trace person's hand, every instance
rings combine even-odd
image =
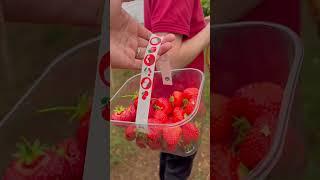
[[[122,68],[137,69],[141,68],[142,59],[144,55],[148,41],[152,33],[144,27],[135,20],[126,12],[122,9],[121,5],[122,1],[118,0],[119,1],[113,0],[115,1],[110,1],[110,61],[112,68]],[[164,36],[162,44],[159,53],[161,55],[168,51],[172,46],[171,42],[175,40],[175,36],[173,34],[169,34]]]

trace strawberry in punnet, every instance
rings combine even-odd
[[[193,123],[188,123],[182,126],[182,135],[184,143],[188,145],[189,144],[193,142],[197,142],[199,137],[199,131],[195,124]]]
[[[273,116],[277,116],[279,112],[282,99],[283,89],[279,85],[267,82],[260,82],[258,83],[250,84],[243,87],[237,90],[234,95],[230,101],[228,108],[231,114],[239,118],[245,118],[252,124],[254,124],[256,118],[264,113],[270,113],[275,115]]]
[[[164,128],[156,125],[149,125],[149,130],[147,134],[147,138],[146,142],[150,149],[155,150],[161,149],[161,143],[160,138],[161,140],[162,130]],[[157,120],[159,119],[149,118],[149,123],[156,124],[161,124],[161,121]]]
[[[69,168],[68,167],[69,170],[68,175],[69,173],[72,177],[71,180],[78,180],[82,179],[83,170],[84,166],[85,158],[85,152],[83,152],[80,148],[79,143],[73,138],[68,138],[61,143],[57,145],[57,149],[63,152],[68,164]]]
[[[272,134],[273,130],[269,123],[270,121],[266,119],[268,117],[262,116],[258,118],[257,118],[256,122],[253,126],[249,131],[247,135],[244,139],[237,147],[239,150],[239,157],[241,161],[244,165],[250,169],[253,169],[267,154],[269,150],[271,144]]]
[[[199,92],[198,88],[188,88],[184,90],[183,93],[183,97],[187,99],[196,98],[197,98],[198,94],[198,90]]]
[[[129,108],[125,108],[122,106],[117,106],[114,111],[115,112],[111,115],[111,119],[113,120],[124,121],[131,122],[135,121],[136,115],[136,110],[133,104],[128,107]]]
[[[211,116],[212,130],[210,134],[211,136],[211,143],[214,144],[222,143],[223,144],[231,144],[234,135],[233,124],[234,121],[228,112],[226,108],[228,106],[226,106],[229,100],[230,99],[225,96],[217,94],[214,94],[212,99],[211,106],[211,112],[212,112]]]
[[[128,126],[125,131],[125,138],[129,141],[133,141],[136,137],[136,127],[134,126]]]
[[[153,106],[154,106],[155,109],[160,110],[166,113],[166,114],[170,114],[172,111],[172,106],[169,101],[168,99],[164,98],[160,98],[156,99],[156,100]]]
[[[133,102],[135,108],[137,108],[138,102],[138,92],[137,91],[133,93],[135,94],[122,96],[124,98],[131,98],[131,99]]]
[[[186,98],[184,101],[184,107],[183,105],[184,112],[188,115],[189,115],[194,111],[196,103],[196,97],[193,97],[188,100]]]
[[[15,155],[16,159],[11,163],[4,173],[3,180],[25,180],[42,179],[48,180],[65,179],[69,179],[68,171],[65,159],[61,156],[46,148],[37,140],[32,143],[32,144],[25,139],[23,143],[18,143],[17,145],[18,151]]]
[[[182,129],[179,127],[165,127],[163,130],[163,138],[167,146],[167,150],[170,152],[171,152],[175,151],[179,142],[181,137]]]
[[[149,113],[149,117],[153,117],[155,112],[157,109],[155,105],[156,99],[151,99],[150,104]]]
[[[156,110],[153,114],[153,117],[158,120],[162,123],[164,123],[162,124],[168,123],[168,117],[166,113],[164,111],[160,110]]]
[[[180,107],[175,107],[172,114],[173,114],[173,120],[174,124],[176,122],[178,122],[184,119],[186,114],[185,114],[184,110]]]
[[[242,165],[238,158],[225,146],[221,145],[214,145],[212,148],[211,157],[211,161],[210,159],[211,164],[210,166],[212,174],[210,179],[215,180],[240,180],[245,177],[248,173],[248,171],[246,167]]]
[[[183,102],[183,93],[179,91],[174,91],[172,95],[170,96],[169,101],[172,103],[173,107],[181,107]]]
[[[146,148],[145,136],[144,135],[140,135],[139,132],[136,138],[136,144],[138,147],[144,149],[142,148]]]
[[[161,141],[159,140],[148,140],[147,142],[147,146],[148,145],[150,149],[155,150],[160,150],[162,148]]]

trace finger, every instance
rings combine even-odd
[[[138,37],[143,38],[141,39],[149,40],[150,37],[152,33],[146,28],[142,25],[138,23],[137,22],[138,28]]]
[[[138,38],[138,47],[147,47],[148,43],[148,40],[140,38]]]
[[[141,59],[139,60],[143,59],[146,52],[146,48],[144,48],[140,47],[140,52],[136,52],[139,54],[136,54],[136,59]]]
[[[161,46],[158,54],[161,56],[162,55],[169,51],[172,47],[172,43],[167,42],[167,43],[162,44]]]
[[[162,42],[162,44],[169,42],[173,42],[175,39],[175,35],[173,34],[168,34],[164,36]]]

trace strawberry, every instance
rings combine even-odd
[[[136,135],[136,127],[134,126],[128,126],[125,131],[125,136],[128,141],[133,141],[135,139]]]
[[[62,156],[54,151],[50,149],[46,149],[38,140],[34,141],[32,144],[25,139],[23,143],[18,143],[17,145],[18,151],[15,155],[16,159],[12,162],[8,168],[7,168],[3,177],[4,180],[23,180],[44,179],[48,180],[65,179],[69,179],[70,177],[68,173],[69,169],[68,168],[66,159]]]
[[[245,166],[242,165],[239,160],[226,146],[220,145],[214,145],[212,148],[211,158],[210,162],[211,162],[210,168],[211,166],[212,177],[209,179],[216,180],[239,180],[241,179],[248,174],[248,171]]]
[[[169,101],[172,103],[173,107],[181,107],[183,100],[183,93],[179,91],[174,91],[172,95],[170,96]]]
[[[161,149],[161,141],[160,141],[162,133],[163,127],[158,126],[154,125],[150,125],[149,127],[149,131],[147,135],[147,142],[146,142],[149,147],[153,150],[157,150]],[[157,119],[151,118],[149,119],[149,123],[158,124],[162,123]]]
[[[196,99],[197,98],[193,97],[188,100],[184,100],[184,102],[185,102],[183,107],[186,114],[189,115],[193,112],[196,104]]]
[[[214,94],[212,99],[211,106],[211,119],[212,127],[211,136],[212,144],[216,144],[220,143],[225,144],[231,144],[234,135],[234,131],[232,126],[233,124],[233,120],[229,113],[227,111],[227,106],[229,99],[228,97],[218,94]]]
[[[135,121],[136,114],[136,110],[134,106],[135,105],[131,105],[127,108],[122,107],[124,106],[117,106],[114,111],[114,112],[111,117],[112,120],[125,121],[129,121],[127,122],[132,121],[130,122]]]
[[[265,112],[274,114],[274,116],[277,116],[281,105],[283,89],[279,86],[275,84],[266,82],[262,82],[260,83],[256,83],[247,85],[237,90],[234,95],[230,101],[228,108],[231,114],[239,118],[245,118],[252,124],[254,124],[256,118]]]
[[[70,138],[66,139],[61,143],[57,145],[57,147],[61,152],[61,149],[64,153],[67,160],[68,166],[69,166],[69,170],[68,174],[69,174],[73,177],[69,179],[71,179],[75,180],[82,179],[82,175],[84,166],[85,158],[85,153],[80,147],[78,142],[73,138]]]
[[[174,124],[176,122],[178,122],[184,119],[185,117],[185,113],[183,109],[179,107],[175,107],[173,111],[173,120]]]
[[[158,98],[155,102],[153,106],[158,110],[161,110],[167,114],[170,114],[172,111],[172,107],[168,99],[164,98]]]
[[[150,104],[149,113],[149,117],[153,117],[156,110],[157,110],[155,105],[156,99],[151,99]]]
[[[155,150],[160,150],[162,146],[161,145],[161,144],[160,140],[149,140],[148,142],[147,140],[147,145],[148,145],[150,149]]]
[[[136,138],[136,143],[139,148],[146,148],[145,140],[143,139],[145,139],[144,136],[138,134],[138,136]]]
[[[244,165],[250,169],[252,169],[265,157],[269,150],[271,143],[272,136],[271,134],[272,130],[268,122],[266,121],[264,116],[260,117],[259,117],[254,125],[249,131],[247,135],[244,139],[237,147],[239,150],[239,157],[241,161]]]
[[[198,90],[199,92],[198,88],[188,88],[184,90],[183,93],[183,97],[187,99],[196,98],[197,98],[198,94]]]
[[[160,139],[161,137],[162,131],[163,129],[164,128],[156,125],[150,125],[149,127],[149,131],[147,135],[148,140],[155,141]],[[156,124],[161,124],[161,120],[153,118],[149,118],[149,123]]]
[[[190,144],[192,142],[197,142],[199,137],[199,131],[197,127],[196,128],[195,124],[191,123],[188,123],[182,126],[182,136],[185,144]]]
[[[123,98],[127,98],[127,97],[131,98],[131,99],[133,102],[135,108],[137,108],[138,102],[138,92],[136,92],[138,91],[134,92],[134,94],[122,96]]]
[[[163,111],[162,110],[158,110],[154,112],[153,117],[158,120],[162,123],[164,124],[168,122],[168,118],[167,114]]]
[[[163,138],[167,146],[167,150],[170,152],[171,152],[175,151],[176,147],[180,140],[182,131],[180,127],[165,127],[163,130]]]

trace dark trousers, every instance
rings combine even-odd
[[[196,154],[195,152],[193,155],[187,157],[183,157],[165,153],[161,153],[160,156],[160,170],[159,174],[160,176],[160,180],[187,180],[191,173],[194,158]]]

